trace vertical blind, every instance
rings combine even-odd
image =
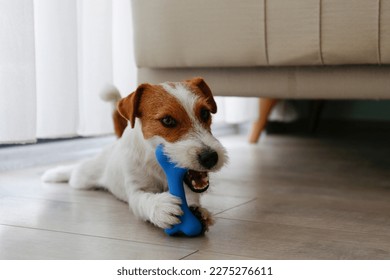
[[[0,143],[19,143],[34,142],[38,138],[55,138],[77,136],[90,136],[112,133],[111,106],[100,100],[99,93],[109,84],[115,83],[123,94],[129,93],[135,86],[135,68],[132,56],[131,11],[130,0],[34,0],[0,0],[0,134]]]

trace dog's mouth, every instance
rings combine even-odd
[[[194,192],[199,193],[201,193],[207,190],[209,186],[209,181],[208,172],[203,172],[192,170],[188,170],[184,177],[184,181],[189,188]]]

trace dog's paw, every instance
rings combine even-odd
[[[150,222],[161,228],[165,229],[170,228],[174,225],[180,223],[179,215],[180,216],[184,214],[181,208],[181,199],[177,197],[165,192],[157,195],[155,195],[150,218]]]
[[[210,226],[214,225],[215,222],[213,218],[211,213],[206,209],[196,205],[192,205],[189,207],[191,211],[197,218],[201,223],[203,227],[203,233],[207,231],[208,231]]]
[[[74,166],[60,166],[55,168],[47,170],[41,177],[41,180],[44,182],[68,182],[69,178],[70,178],[73,167]]]

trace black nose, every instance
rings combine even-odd
[[[212,150],[204,150],[198,155],[198,159],[200,164],[207,169],[209,169],[213,167],[217,164],[218,160],[218,153]]]

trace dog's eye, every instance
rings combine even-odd
[[[177,123],[177,121],[172,117],[168,115],[164,117],[160,120],[163,125],[164,126],[168,128],[171,128],[176,127]]]
[[[210,112],[208,109],[203,108],[200,113],[200,117],[202,121],[207,122],[209,121],[210,117],[211,117]]]

